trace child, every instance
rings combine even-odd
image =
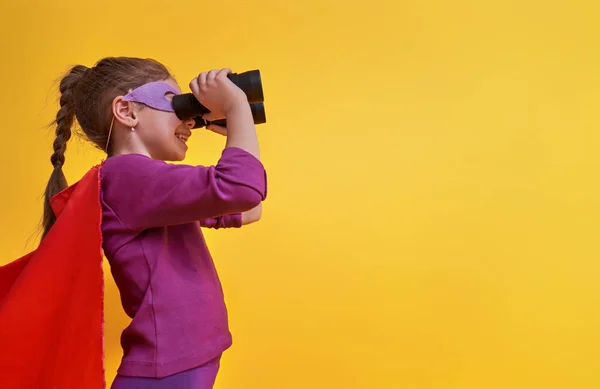
[[[56,137],[51,161],[54,167],[46,192],[44,220],[44,237],[49,233],[56,218],[49,201],[68,186],[62,171],[66,146],[75,118],[89,140],[109,156],[100,168],[100,188],[102,245],[120,294],[125,313],[133,320],[122,334],[121,341],[124,352],[112,389],[180,388],[208,389],[213,387],[221,355],[232,343],[222,289],[200,227],[222,228],[238,227],[260,219],[261,203],[266,198],[266,173],[259,159],[259,149],[251,111],[245,93],[228,79],[229,69],[201,73],[188,84],[194,95],[210,112],[203,117],[208,120],[227,119],[227,129],[210,124],[207,129],[227,136],[226,144],[218,163],[210,167],[169,164],[163,161],[183,161],[188,147],[186,143],[192,133],[193,119],[179,120],[170,104],[174,95],[183,93],[166,68],[153,60],[132,58],[104,58],[92,68],[76,65],[60,82],[60,109],[56,117]]]

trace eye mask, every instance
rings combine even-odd
[[[175,89],[166,82],[157,81],[145,84],[133,90],[123,97],[123,101],[128,101],[142,103],[155,109],[170,112],[174,112],[172,104],[166,97],[167,92],[176,95],[180,94]]]

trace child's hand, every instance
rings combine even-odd
[[[227,130],[227,128],[214,124],[210,124],[205,128],[208,130],[224,136],[226,136],[228,135]]]
[[[190,82],[189,86],[197,100],[210,111],[206,118],[208,120],[216,120],[226,118],[229,113],[241,104],[248,104],[247,98],[243,91],[227,77],[232,71],[226,68],[221,70],[212,70],[208,72],[204,72]]]

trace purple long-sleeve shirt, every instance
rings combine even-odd
[[[198,366],[215,358],[230,346],[232,342],[222,288],[212,259],[202,234],[201,227],[221,228],[241,226],[241,212],[251,209],[266,198],[266,173],[261,162],[248,152],[238,148],[226,148],[217,164],[209,167],[169,164],[136,154],[118,156],[107,159],[101,170],[101,189],[103,246],[126,313],[133,320],[123,333],[121,339],[124,355],[118,371],[122,375],[159,378]]]

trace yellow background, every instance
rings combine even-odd
[[[3,183],[0,263],[5,263],[36,247],[32,234],[41,213],[41,194],[50,171],[52,133],[42,128],[58,110],[52,82],[69,64],[91,65],[105,55],[154,57],[169,66],[186,92],[191,77],[210,68],[230,67],[239,72],[259,68],[263,73],[268,123],[259,127],[262,155],[269,172],[269,196],[261,223],[242,229],[206,233],[225,287],[236,345],[225,354],[216,389],[382,388],[435,389],[600,388],[600,251],[598,241],[600,212],[598,104],[600,100],[599,7],[594,1],[486,0],[372,1],[356,3],[338,0],[270,1],[28,1],[18,4],[4,0],[0,14],[2,150],[0,162]],[[127,324],[112,279],[107,272],[106,363],[108,382],[112,381],[120,356],[119,333]],[[80,139],[70,142],[65,170],[71,184],[103,157]],[[191,141],[188,163],[215,163],[225,139],[200,129]]]

